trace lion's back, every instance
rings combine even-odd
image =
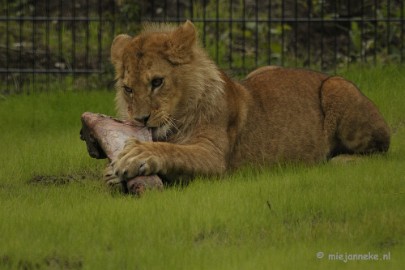
[[[326,74],[300,69],[293,69],[265,67],[252,72],[243,83],[252,96],[253,102],[249,110],[248,120],[237,145],[233,161],[235,167],[247,162],[255,163],[294,162],[305,162],[310,163],[317,162],[325,158],[329,150],[322,131],[324,116],[320,105],[319,93],[323,80],[327,78]]]

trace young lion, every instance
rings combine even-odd
[[[280,162],[296,162],[313,163],[320,162],[339,154],[365,154],[388,151],[391,134],[386,123],[374,104],[351,83],[339,77],[301,69],[289,69],[278,67],[263,67],[254,71],[242,82],[235,82],[217,68],[198,43],[196,30],[192,22],[188,21],[176,28],[165,25],[149,25],[137,36],[120,35],[115,38],[111,50],[111,58],[116,70],[117,87],[116,102],[118,111],[123,117],[140,122],[152,130],[154,142],[128,141],[124,149],[112,166],[115,174],[123,181],[138,175],[158,174],[168,180],[175,180],[182,176],[191,177],[198,175],[219,175],[246,164],[271,165]]]

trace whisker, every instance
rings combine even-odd
[[[179,130],[175,122],[175,119],[174,119],[169,116],[168,117],[168,121],[170,126],[173,127],[176,131],[180,131]]]
[[[172,118],[169,114],[165,114],[165,123],[168,127],[169,129],[166,135],[167,136],[174,133],[179,133],[180,131],[180,130],[176,124],[175,122],[177,121],[176,119]]]
[[[170,114],[163,110],[161,110],[155,113],[155,119],[158,119],[158,135],[161,139],[168,140],[171,135],[175,134],[179,135],[181,134],[181,130],[179,127],[178,123],[181,124],[181,122],[171,116]]]

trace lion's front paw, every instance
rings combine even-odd
[[[127,141],[127,142],[123,150],[119,155],[116,161],[113,162],[114,174],[122,180],[127,180],[136,176],[143,175],[147,175],[156,174],[161,171],[162,167],[162,163],[161,159],[157,156],[155,152],[153,143],[149,143],[141,142],[135,139],[131,139]]]

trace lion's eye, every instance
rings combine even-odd
[[[129,94],[131,94],[133,92],[132,88],[129,87],[124,85],[123,87],[125,92]]]
[[[159,87],[163,84],[163,78],[156,78],[152,79],[151,83],[152,89],[153,90]]]

